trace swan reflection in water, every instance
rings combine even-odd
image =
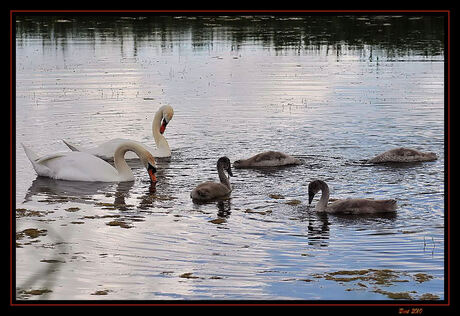
[[[58,203],[75,202],[85,204],[97,205],[108,197],[113,197],[113,208],[123,211],[133,206],[126,203],[126,199],[129,198],[136,181],[113,183],[58,180],[45,177],[38,176],[32,183],[25,196],[23,203],[32,202],[34,197],[38,197],[37,202]],[[149,205],[156,192],[156,183],[146,183],[144,194],[140,198],[139,206]]]
[[[30,202],[33,196],[44,196],[48,199],[39,201],[42,202],[63,202],[72,201],[89,204],[94,200],[93,198],[95,195],[102,194],[113,191],[113,187],[118,183],[100,182],[74,181],[60,180],[39,176],[37,178],[33,181],[26,194],[23,203]]]

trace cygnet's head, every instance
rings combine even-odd
[[[219,158],[217,162],[217,167],[218,169],[221,168],[224,170],[226,170],[230,176],[233,176],[231,168],[231,163],[229,159],[225,156]]]
[[[241,166],[242,161],[240,160],[235,160],[233,164],[234,168],[240,168]]]
[[[433,160],[437,160],[438,158],[436,153],[432,152],[427,152],[429,153],[425,153],[425,155],[426,159],[431,161]]]
[[[310,205],[316,193],[321,190],[322,187],[324,182],[320,180],[313,180],[315,181],[311,181],[308,186],[309,203]]]

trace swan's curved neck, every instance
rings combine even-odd
[[[117,148],[114,154],[114,164],[120,176],[124,180],[133,180],[134,176],[131,169],[128,165],[124,157],[127,151],[132,151],[136,153],[142,161],[144,156],[145,149],[141,145],[134,143],[124,143]]]
[[[156,112],[152,125],[152,131],[155,142],[157,148],[169,149],[169,145],[164,136],[160,133],[161,121],[163,117],[163,111],[161,108]]]
[[[324,182],[320,182],[321,196],[321,197],[317,204],[315,208],[316,211],[324,211],[326,210],[329,199],[330,192],[329,191],[328,185]]]
[[[229,182],[229,177],[226,176],[224,170],[222,166],[218,166],[218,172],[219,178],[221,183],[225,185],[230,189],[231,189],[230,180]]]

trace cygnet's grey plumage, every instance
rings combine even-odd
[[[375,163],[398,162],[416,162],[433,161],[437,159],[436,153],[430,152],[421,152],[421,151],[409,148],[399,147],[400,148],[395,148],[387,151],[367,161],[367,163]]]
[[[290,165],[296,165],[301,164],[301,161],[298,159],[288,155],[281,152],[273,151],[267,151],[258,154],[247,159],[238,160],[234,162],[233,166],[236,168],[247,168],[270,167]]]
[[[353,198],[338,200],[328,204],[329,198],[329,188],[325,181],[319,180],[310,181],[308,188],[309,194],[309,203],[310,205],[315,194],[319,191],[321,191],[321,197],[314,209],[318,212],[322,212],[340,214],[369,214],[393,212],[396,211],[397,204],[396,200],[392,199],[380,200],[357,198],[351,199]]]
[[[230,175],[228,176],[233,176],[231,169],[231,164],[229,159],[225,156],[218,159],[217,163],[217,167],[220,183],[209,181],[199,184],[196,188],[191,191],[190,196],[193,200],[198,201],[210,201],[228,196],[232,190],[229,179],[230,178],[225,175],[224,170]]]

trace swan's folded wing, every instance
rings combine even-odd
[[[56,154],[52,154],[41,157],[37,159],[35,159],[35,162],[39,164],[45,164],[51,160],[54,159],[62,157],[66,155],[66,153],[54,153]]]

